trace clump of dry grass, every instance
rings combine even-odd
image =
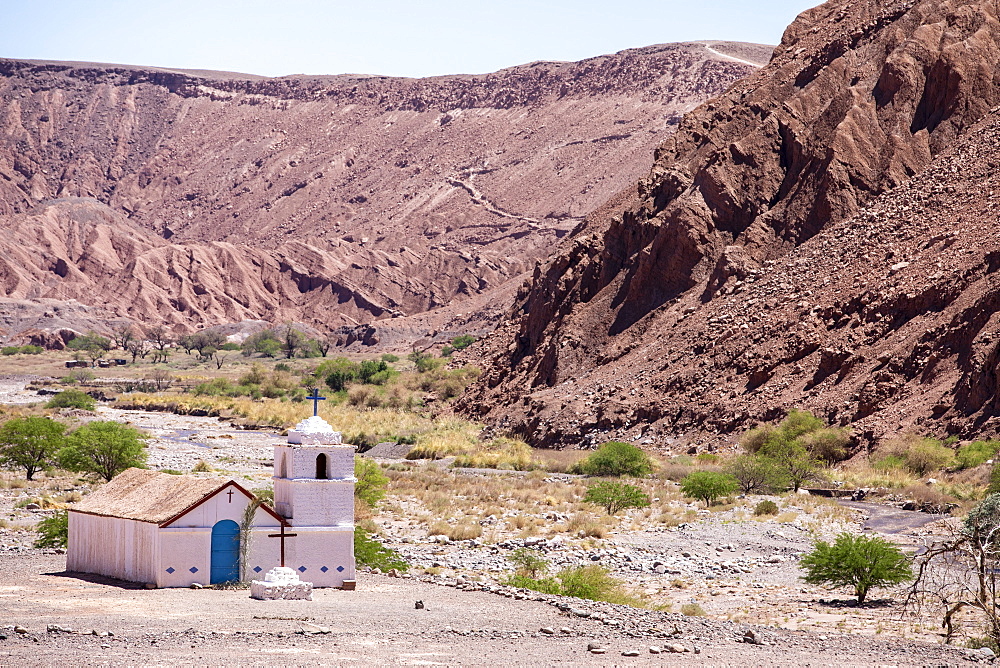
[[[908,499],[913,500],[920,509],[936,513],[944,512],[950,507],[958,505],[959,499],[949,495],[934,486],[923,484],[916,484],[903,489],[901,493]]]
[[[487,468],[526,471],[536,466],[532,459],[532,448],[522,441],[506,438],[498,438],[484,444],[479,444],[475,451],[459,456],[454,463],[455,467],[476,468]]]

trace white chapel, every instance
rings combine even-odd
[[[127,469],[70,509],[67,571],[98,574],[161,587],[184,587],[253,578],[281,565],[291,569],[317,587],[353,587],[356,572],[353,549],[354,515],[354,447],[342,445],[341,435],[315,414],[290,430],[287,441],[274,447],[274,508],[262,503],[254,512],[251,529],[243,533],[240,528],[246,509],[254,500],[253,494],[233,480],[219,477],[180,476],[140,469]]]

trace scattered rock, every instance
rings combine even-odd
[[[417,600],[415,603],[415,609],[425,609],[424,602],[421,600]]]
[[[641,653],[637,650],[627,650],[622,652],[622,656],[629,657],[638,657]]]
[[[540,629],[540,633],[548,635],[553,635],[555,634],[555,630],[553,628],[549,627],[543,627],[541,628]]]
[[[649,646],[648,650],[650,654],[660,654],[662,651],[661,647],[655,646]]]

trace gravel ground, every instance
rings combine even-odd
[[[244,590],[137,589],[96,577],[78,578],[63,573],[64,556],[34,552],[5,556],[0,562],[0,618],[0,664],[7,665],[232,664],[466,664],[622,664],[857,665],[957,665],[974,661],[973,652],[918,642],[894,641],[830,633],[822,635],[727,623],[541,595],[539,600],[518,600],[508,590],[507,595],[442,586],[417,580],[360,573],[357,591],[317,590],[313,601],[253,601]],[[689,650],[682,653],[650,654],[649,647],[667,648],[674,644]],[[603,622],[579,615],[597,610],[609,613]],[[748,630],[754,631],[761,645],[743,641]],[[593,642],[607,651],[596,655],[587,650]],[[416,600],[425,602],[422,610],[415,609]],[[46,630],[56,626],[70,631]]]
[[[936,528],[926,515],[896,511],[866,504],[843,510],[827,504],[821,522],[805,498],[784,501],[806,507],[791,521],[747,519],[740,511],[698,512],[695,520],[677,527],[653,526],[641,531],[613,531],[604,541],[575,541],[564,536],[509,538],[497,544],[431,538],[408,518],[379,515],[387,543],[404,553],[418,574],[427,567],[439,574],[405,579],[362,573],[357,592],[319,590],[313,602],[255,602],[242,591],[143,590],[95,578],[86,580],[62,574],[66,558],[30,548],[33,534],[21,530],[45,513],[13,508],[18,501],[41,490],[73,489],[74,481],[43,478],[36,489],[0,489],[0,512],[14,524],[0,530],[0,626],[22,625],[27,633],[0,631],[0,665],[47,665],[63,657],[74,664],[211,662],[227,664],[245,662],[248,651],[263,663],[599,663],[642,662],[794,665],[836,663],[919,665],[956,663],[981,657],[935,644],[936,637],[905,618],[892,602],[854,610],[822,589],[802,585],[796,561],[816,537],[845,529],[859,530],[870,517],[890,516],[895,541],[915,546]],[[188,471],[200,460],[256,486],[268,483],[276,434],[237,430],[217,419],[99,408],[98,418],[126,421],[150,433],[150,466]],[[519,592],[496,584],[511,568],[506,556],[521,545],[540,550],[555,566],[600,563],[653,603],[700,603],[714,620]],[[772,624],[759,629],[768,645],[742,643],[748,622]],[[24,403],[29,393],[0,380],[0,398]],[[648,648],[683,644],[686,654],[652,655]],[[112,632],[110,636],[45,631],[50,624],[86,632]],[[331,633],[300,633],[304,622],[327,627]],[[589,642],[602,644],[606,654],[589,653]],[[469,470],[460,475],[520,475]],[[569,476],[553,476],[546,484],[569,483]],[[415,600],[425,600],[426,610],[414,610]],[[884,623],[889,633],[876,635]],[[633,649],[639,657],[622,656]]]

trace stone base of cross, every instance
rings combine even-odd
[[[300,580],[298,575],[293,569],[279,566],[271,569],[265,576],[263,581],[251,581],[251,598],[261,600],[312,600],[313,583]]]

